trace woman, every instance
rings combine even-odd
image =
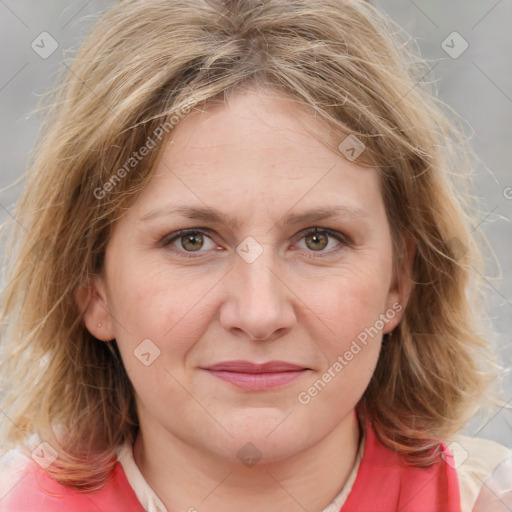
[[[20,446],[29,457],[5,457],[11,478],[2,493],[4,510],[218,510],[415,511],[485,510],[508,501],[510,451],[496,443],[454,436],[479,407],[487,380],[489,350],[475,322],[471,265],[479,263],[467,206],[451,173],[464,174],[464,158],[454,133],[429,94],[417,86],[409,58],[375,9],[356,1],[122,1],[101,18],[83,45],[57,99],[17,211],[17,219],[29,232],[12,235],[17,258],[4,299],[5,351],[2,374],[15,383],[1,407],[12,421],[5,429],[6,446]]]

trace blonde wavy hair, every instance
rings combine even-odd
[[[362,164],[377,168],[393,238],[397,273],[404,270],[402,257],[407,236],[414,241],[413,288],[403,321],[383,344],[377,368],[357,409],[361,420],[371,418],[381,442],[405,454],[412,465],[425,466],[435,460],[437,444],[459,430],[479,408],[487,380],[489,349],[477,320],[481,315],[477,276],[482,263],[474,237],[466,184],[472,167],[463,138],[421,78],[428,70],[391,22],[366,2],[351,0],[123,0],[100,17],[73,60],[42,127],[38,148],[29,166],[26,185],[10,229],[9,264],[2,307],[1,409],[11,421],[3,421],[2,451],[17,445],[30,452],[25,436],[33,433],[56,448],[60,457],[45,470],[58,481],[87,491],[102,487],[114,465],[116,446],[135,437],[138,426],[133,390],[115,343],[101,343],[86,330],[75,298],[76,290],[89,284],[92,276],[102,272],[105,250],[113,224],[128,209],[151,178],[162,142],[110,188],[104,186],[157,129],[194,105],[201,109],[246,86],[280,92],[312,111],[327,131],[319,133],[334,150],[347,134],[354,134],[366,147]]]

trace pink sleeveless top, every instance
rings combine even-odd
[[[452,454],[446,446],[441,445],[442,454],[436,464],[428,468],[417,468],[406,465],[401,456],[381,443],[376,436],[370,423],[367,424],[364,452],[353,487],[340,511],[347,512],[462,512],[458,479]]]
[[[424,469],[414,468],[405,464],[401,457],[381,443],[368,422],[366,433],[364,452],[353,487],[340,511],[341,512],[461,512],[459,485],[451,454],[445,446],[441,446],[443,455],[435,465]],[[5,512],[88,512],[99,509],[103,512],[145,512],[135,493],[129,484],[121,464],[117,462],[110,478],[101,490],[85,493],[52,480],[39,465],[30,459],[19,478],[17,484],[0,502],[0,511]]]

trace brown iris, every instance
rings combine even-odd
[[[328,235],[325,233],[321,233],[316,232],[305,235],[306,244],[309,249],[316,250],[321,250],[325,248],[328,244]]]
[[[202,248],[204,241],[203,235],[199,233],[195,233],[193,234],[186,234],[181,237],[181,243],[183,247],[188,251],[196,251]]]

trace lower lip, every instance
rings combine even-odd
[[[288,371],[267,373],[242,373],[218,370],[220,371],[208,370],[210,374],[220,379],[228,382],[240,388],[248,390],[265,390],[277,388],[292,382],[296,380],[306,373],[307,370]]]

